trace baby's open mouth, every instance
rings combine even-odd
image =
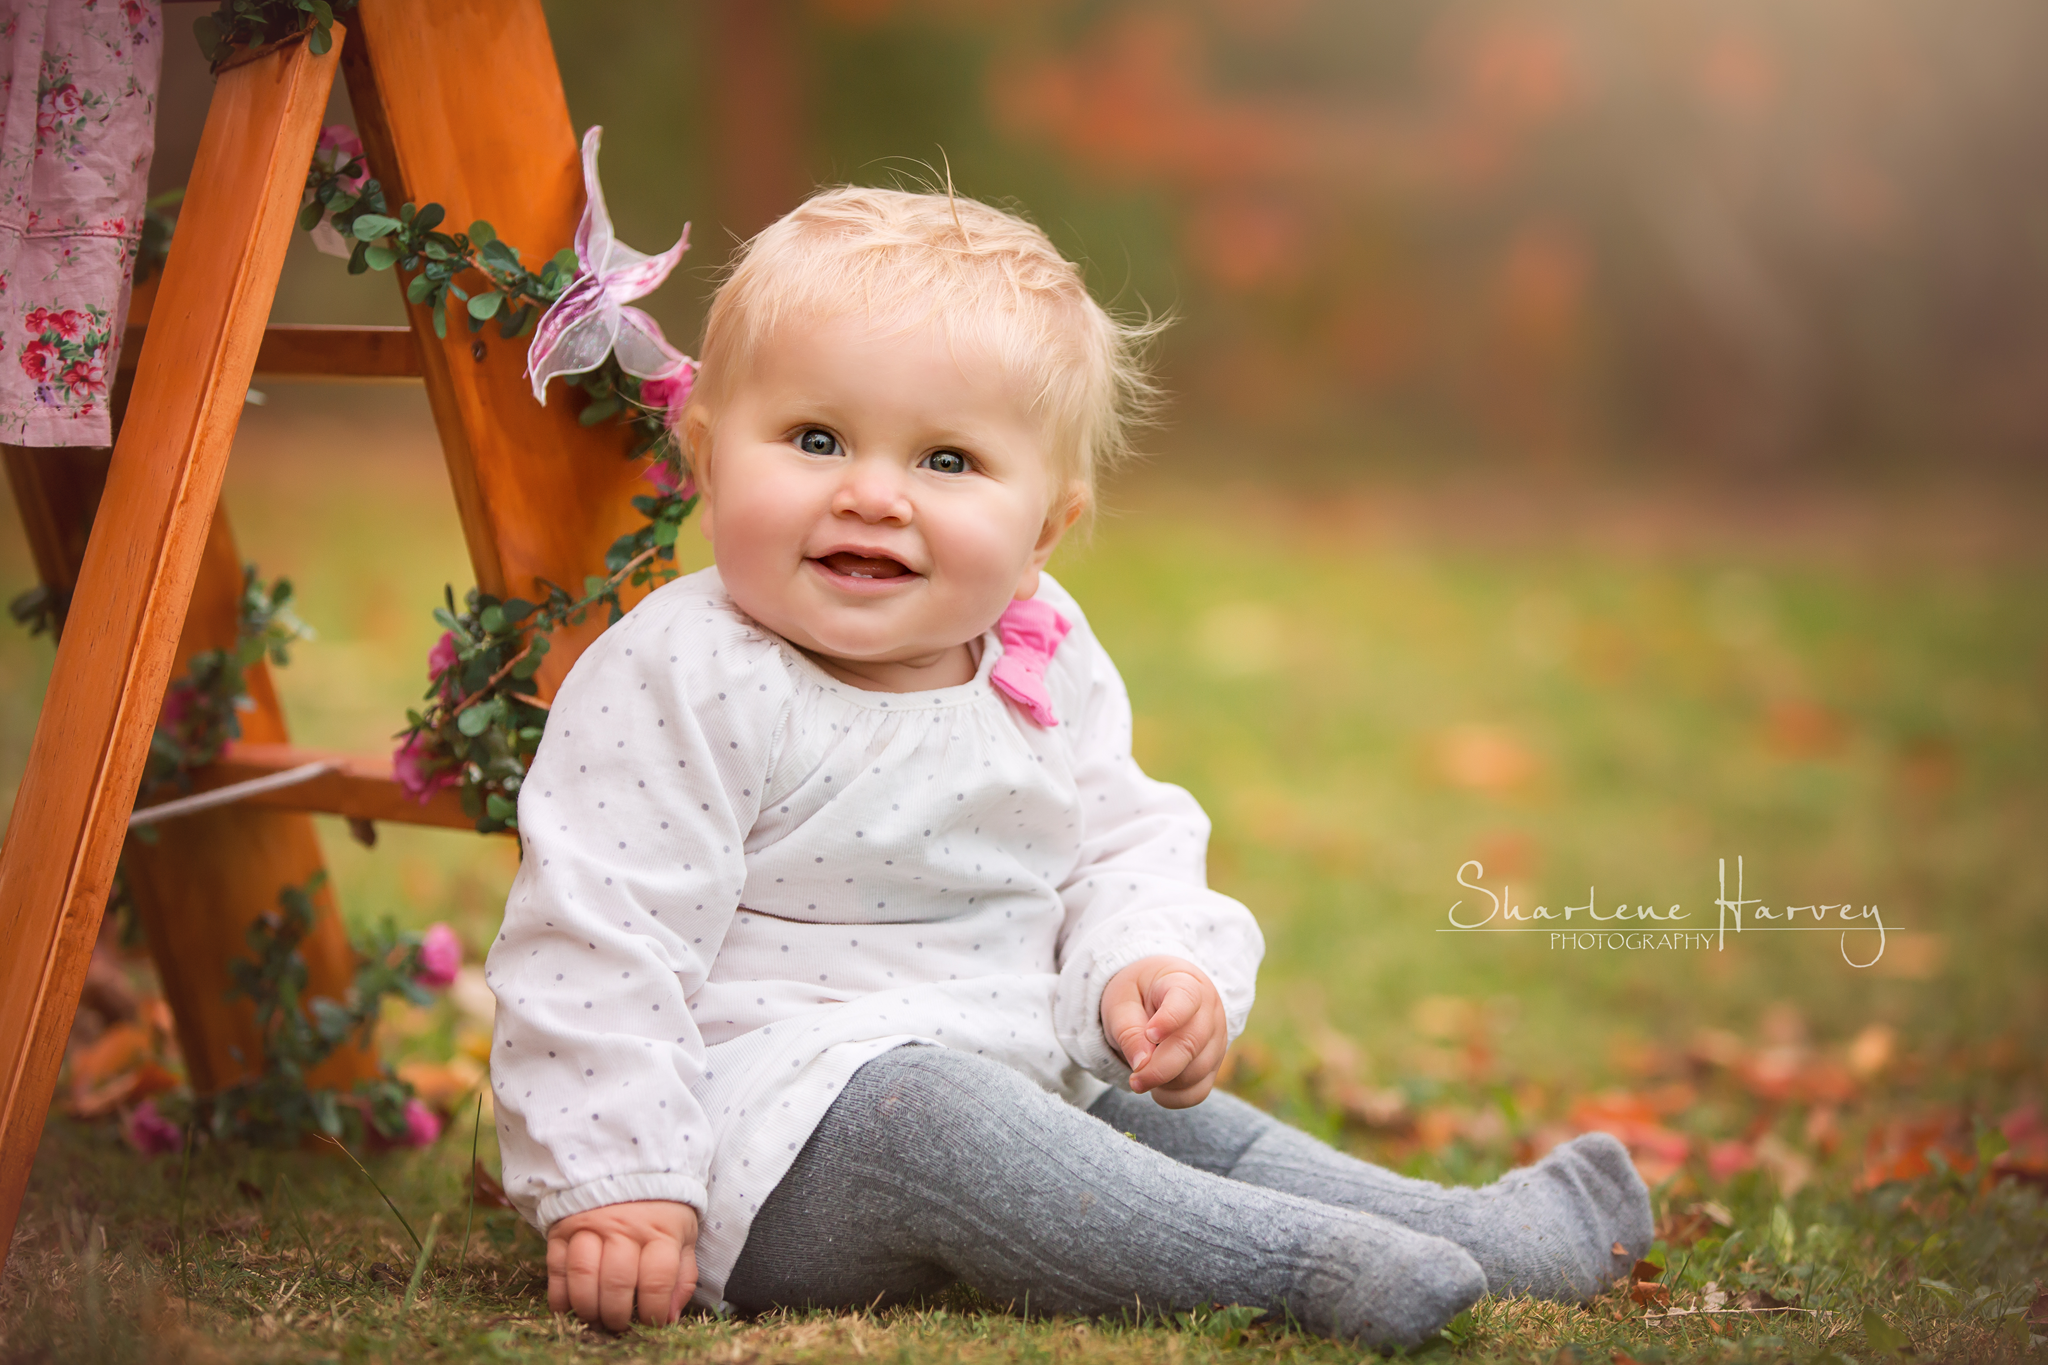
[[[894,558],[866,556],[849,552],[838,552],[820,558],[817,562],[836,574],[860,579],[888,579],[910,574],[911,570]]]

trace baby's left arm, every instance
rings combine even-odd
[[[1144,775],[1131,755],[1131,710],[1121,679],[1070,598],[1048,579],[1041,592],[1074,624],[1054,661],[1064,676],[1061,724],[1070,725],[1083,834],[1079,861],[1060,891],[1067,909],[1059,943],[1055,1025],[1071,1057],[1099,1078],[1122,1085],[1131,1077],[1131,1064],[1116,1038],[1125,1015],[1112,1022],[1107,1011],[1126,996],[1108,998],[1108,987],[1150,960],[1171,959],[1193,969],[1180,984],[1197,1005],[1213,994],[1214,1009],[1196,1008],[1187,1025],[1204,1036],[1173,1078],[1183,1087],[1173,1097],[1191,1105],[1207,1093],[1197,1066],[1212,1051],[1216,1062],[1247,1021],[1264,944],[1257,922],[1242,904],[1208,888],[1206,878],[1207,817],[1187,791]],[[1139,986],[1135,999],[1152,1005],[1147,1021],[1172,997],[1171,984],[1157,971],[1145,971],[1119,987]],[[1140,1088],[1156,1085],[1192,1033],[1169,1054],[1138,1063]]]

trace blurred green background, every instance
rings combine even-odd
[[[605,125],[603,176],[623,239],[654,250],[692,220],[697,250],[649,306],[687,349],[727,249],[821,182],[926,180],[946,165],[963,193],[1020,204],[1080,261],[1105,302],[1178,314],[1159,359],[1176,402],[1145,463],[1107,486],[1107,516],[1056,563],[1128,674],[1146,766],[1195,790],[1216,821],[1212,877],[1257,910],[1271,943],[1253,1039],[1289,1056],[1358,1047],[1345,1067],[1371,1079],[1530,1076],[1568,1093],[1715,1027],[1840,1043],[1883,1021],[1919,1050],[1929,1087],[2039,1090],[2048,956],[2048,599],[2039,468],[2048,422],[2048,95],[2036,72],[2048,11],[2022,0],[1613,3],[959,0],[554,4],[548,9],[575,120]],[[293,579],[318,638],[279,677],[297,737],[310,744],[380,749],[421,690],[440,586],[470,579],[423,397],[409,387],[271,385],[246,414],[226,494],[246,558]],[[1738,858],[1766,902],[1878,904],[1892,933],[1879,967],[1852,971],[1831,934],[1751,935],[1704,953],[1553,952],[1544,938],[1442,935],[1465,859],[1523,904],[1677,904],[1710,922],[1717,860]],[[514,864],[508,841],[390,828],[372,852],[322,822],[347,913],[455,922],[475,949],[488,944]],[[389,278],[353,278],[298,241],[275,310],[282,321],[402,321]],[[18,781],[48,668],[49,642],[0,634],[0,796]],[[183,183],[209,83],[191,42],[170,36],[157,184]],[[0,582],[15,592],[32,576],[11,512],[0,519]]]

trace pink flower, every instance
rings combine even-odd
[[[54,378],[56,367],[60,359],[57,349],[53,344],[39,339],[28,343],[22,348],[20,362],[23,370],[32,381],[45,384]]]
[[[436,989],[445,988],[455,981],[462,962],[462,949],[457,934],[445,923],[436,923],[426,931],[419,953],[419,970],[415,979],[422,985]]]
[[[63,381],[75,394],[88,395],[105,391],[103,364],[97,359],[81,359],[73,362],[64,372]]]
[[[459,769],[451,767],[441,771],[430,771],[431,766],[440,756],[432,750],[432,738],[426,731],[412,733],[393,754],[393,777],[407,794],[424,806],[437,791],[456,785],[460,779]]]
[[[167,689],[160,713],[159,726],[174,732],[190,717],[196,703],[197,695],[195,689],[182,679]]]
[[[395,1140],[401,1145],[420,1147],[430,1146],[437,1140],[443,1130],[443,1119],[417,1097],[408,1100],[404,1108],[406,1132]]]
[[[67,82],[46,92],[41,101],[42,110],[52,117],[59,119],[76,117],[81,111],[83,102],[75,83]]]
[[[353,161],[362,161],[365,147],[356,132],[345,124],[333,124],[324,128],[316,145],[315,159],[330,175]],[[369,176],[365,168],[339,181],[341,188],[351,193],[358,191]]]
[[[668,459],[656,459],[643,473],[643,477],[665,493],[678,495],[686,499],[694,497],[697,491],[693,475],[684,475],[679,481],[675,466]]]
[[[150,1156],[179,1151],[183,1144],[183,1132],[178,1126],[162,1115],[155,1105],[153,1099],[145,1099],[128,1117],[124,1126],[124,1137],[137,1151]]]
[[[643,380],[640,390],[640,401],[644,406],[661,411],[667,424],[672,427],[676,424],[693,391],[697,368],[695,362],[686,359],[672,375]]]
[[[445,632],[430,651],[427,659],[430,681],[439,680],[441,694],[444,701],[453,702],[457,695],[457,681],[453,674],[459,663],[459,647],[453,632]]]

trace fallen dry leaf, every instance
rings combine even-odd
[[[1641,1282],[1631,1284],[1630,1296],[1633,1301],[1644,1306],[1667,1307],[1670,1300],[1670,1292],[1668,1288],[1660,1284]]]
[[[515,1207],[500,1182],[486,1171],[480,1161],[472,1166],[471,1191],[476,1203],[486,1207],[509,1209]]]

